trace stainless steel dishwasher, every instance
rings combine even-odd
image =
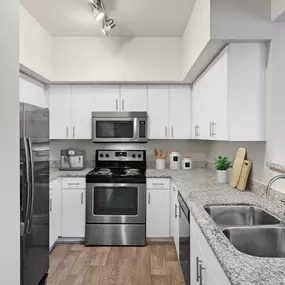
[[[179,254],[180,262],[184,277],[186,285],[190,285],[190,211],[180,193],[178,193],[178,200],[180,208],[179,232]]]

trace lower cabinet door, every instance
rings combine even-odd
[[[49,247],[51,248],[54,244],[56,241],[58,237],[57,232],[57,223],[56,214],[54,206],[54,190],[51,190],[49,194],[50,194],[49,205]]]
[[[169,202],[170,204],[169,197],[169,190],[147,190],[147,200],[146,229],[146,233],[147,237],[158,238],[166,238],[170,236],[170,223]]]
[[[62,194],[62,236],[72,238],[81,238],[85,237],[85,190],[81,189],[63,189]]]

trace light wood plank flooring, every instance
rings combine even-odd
[[[84,247],[84,245],[70,245],[62,244],[56,246],[50,257],[50,273],[47,285],[185,285],[180,265],[177,259],[176,253],[174,245],[169,244],[161,245],[149,245],[145,247]]]

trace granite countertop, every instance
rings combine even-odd
[[[85,177],[87,173],[91,171],[94,168],[86,168],[81,171],[60,171],[59,169],[55,168],[50,168],[50,182],[58,178],[67,177]]]
[[[228,277],[232,284],[237,285],[254,285],[270,285],[285,284],[285,258],[263,258],[255,257],[241,253],[232,245],[224,235],[221,230],[204,210],[204,205],[239,204],[249,204],[259,206],[267,210],[278,217],[283,219],[284,208],[283,208],[272,200],[267,199],[252,192],[241,192],[227,185],[217,183],[214,172],[207,169],[195,169],[190,171],[176,170],[164,170],[162,171],[147,169],[147,177],[171,177],[179,191],[188,205],[191,212],[204,235]]]

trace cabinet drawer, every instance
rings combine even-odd
[[[169,190],[170,188],[170,179],[168,178],[151,178],[147,179],[147,189],[160,190]]]
[[[79,189],[86,189],[86,185],[85,178],[81,178],[75,177],[77,178],[63,178],[62,181],[62,188],[65,189],[74,189],[78,188]]]

